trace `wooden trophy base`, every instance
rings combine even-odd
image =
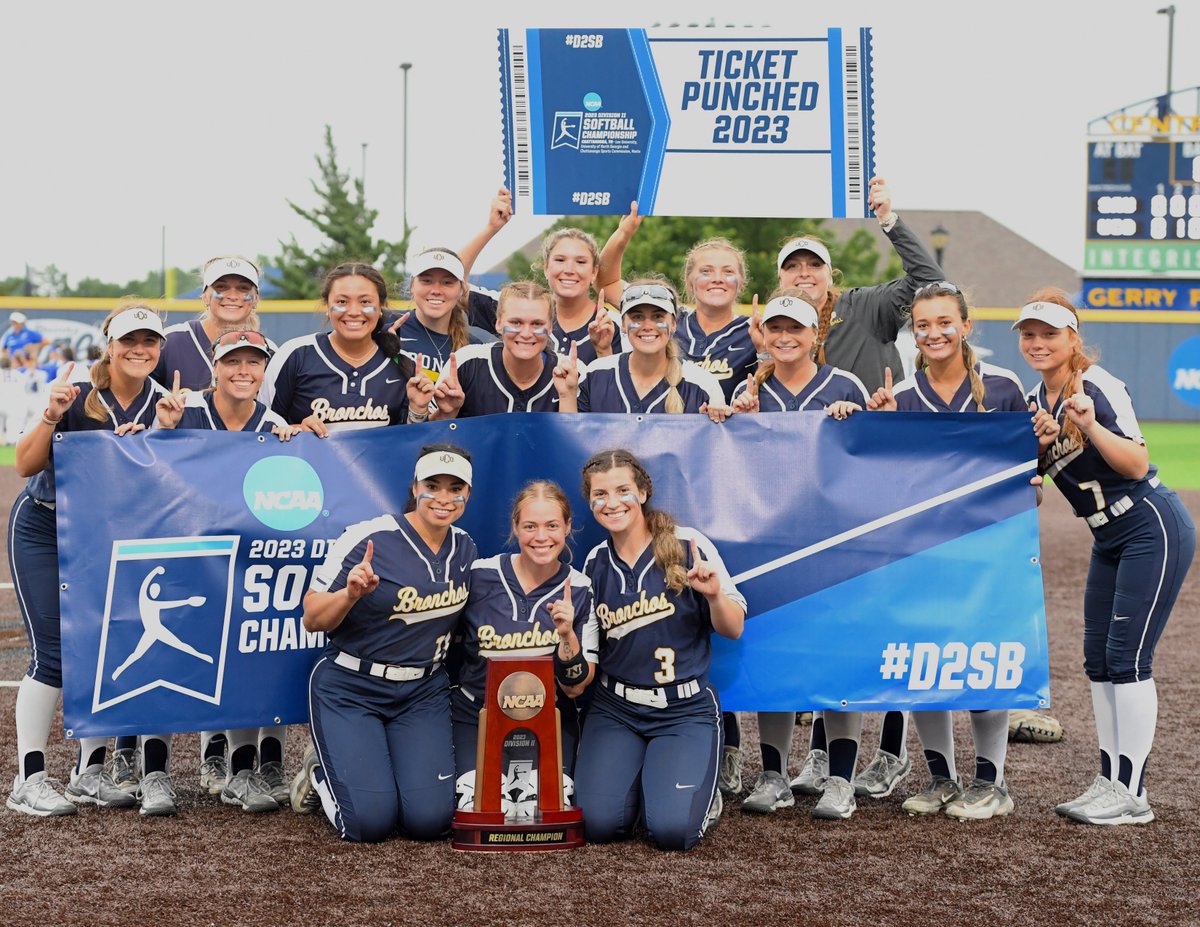
[[[584,845],[582,810],[569,806],[560,811],[537,811],[532,820],[508,821],[502,812],[456,811],[453,820],[453,849],[465,851],[545,851],[573,849]]]

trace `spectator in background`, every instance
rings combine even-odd
[[[13,312],[9,318],[10,327],[0,339],[0,358],[15,358],[16,354],[29,355],[36,359],[39,349],[46,341],[40,333],[27,328],[27,317],[22,312]]]

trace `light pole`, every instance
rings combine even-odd
[[[409,72],[412,66],[411,62],[404,62],[399,66],[403,73],[403,112],[402,135],[402,217],[404,232],[407,239],[409,228],[407,216],[407,147],[408,85]]]
[[[1176,10],[1175,5],[1172,4],[1156,11],[1157,14],[1168,16],[1168,44],[1167,67],[1167,80],[1166,95],[1169,99],[1173,91],[1173,35],[1174,21]]]
[[[935,228],[931,230],[930,237],[935,253],[935,262],[942,268],[944,253],[950,237],[950,233],[939,223]]]

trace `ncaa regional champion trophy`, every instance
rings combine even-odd
[[[455,849],[482,851],[511,850],[554,850],[574,848],[584,845],[582,811],[563,804],[562,759],[559,713],[556,707],[553,656],[524,658],[491,658],[487,667],[487,687],[484,708],[480,710],[474,811],[457,810],[453,823]],[[517,820],[507,817],[501,806],[501,785],[504,778],[503,755],[506,738],[518,731],[531,733],[538,744],[538,806],[533,818]]]

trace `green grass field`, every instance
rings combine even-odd
[[[1200,489],[1200,423],[1144,423],[1143,429],[1153,462],[1159,467],[1159,474],[1165,484],[1176,489]],[[15,461],[15,448],[10,446],[0,446],[0,466],[12,466]]]

